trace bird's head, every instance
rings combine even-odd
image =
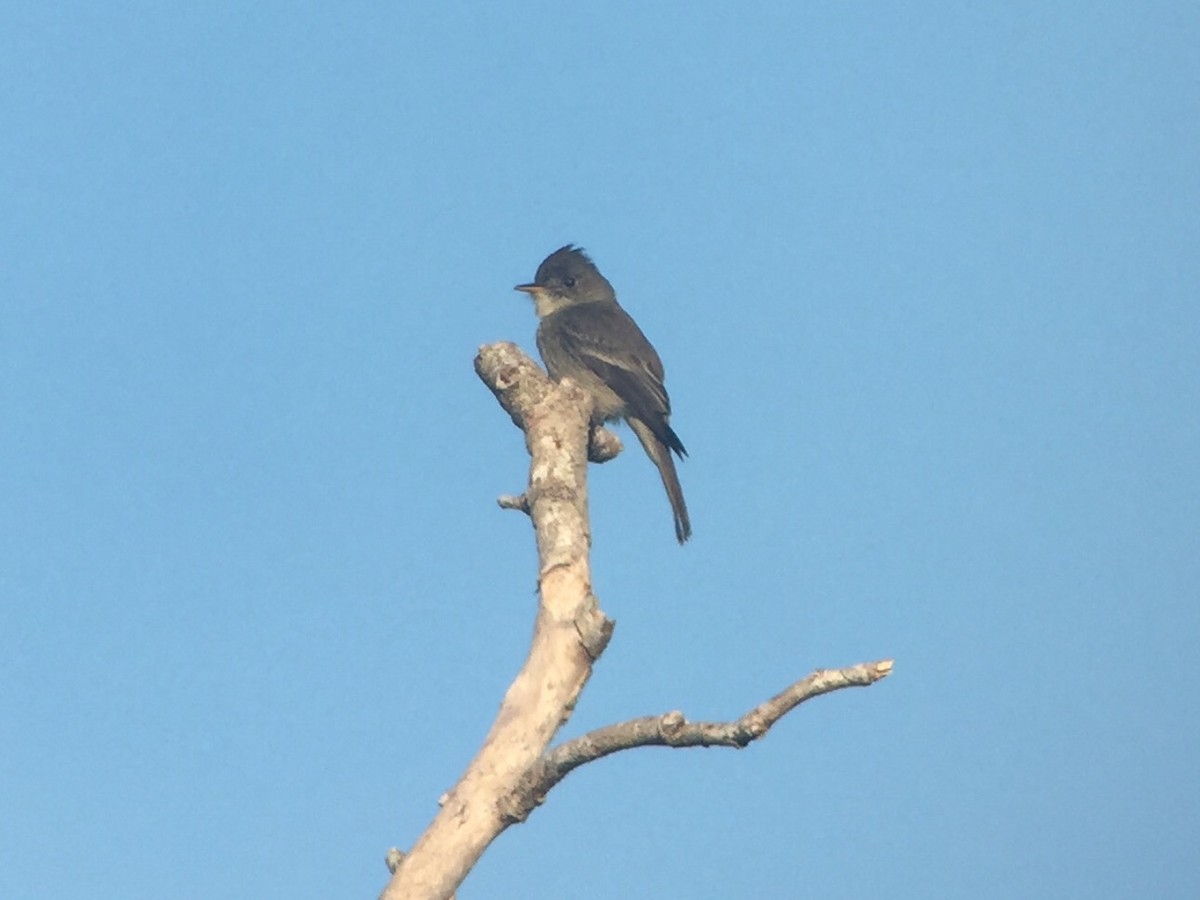
[[[534,301],[536,312],[540,319],[563,308],[579,303],[615,301],[616,297],[613,288],[582,249],[569,244],[549,255],[539,266],[532,283],[517,285],[514,289],[530,294]]]

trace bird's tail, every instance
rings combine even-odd
[[[691,525],[684,497],[670,449],[643,420],[630,418],[629,423],[650,458],[658,469],[672,509],[676,536],[680,544],[685,543],[691,535]],[[667,426],[667,430],[681,451],[683,447],[677,436]]]

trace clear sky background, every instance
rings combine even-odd
[[[680,467],[696,537],[680,549],[655,471],[637,447],[592,473],[595,588],[618,630],[565,734],[675,708],[694,718],[731,718],[814,668],[894,656],[896,673],[880,685],[813,701],[748,750],[636,750],[585,768],[489,850],[459,897],[1186,898],[1200,897],[1200,465],[1200,8],[1193,3],[600,3],[5,4],[0,25],[0,897],[372,899],[386,881],[385,849],[410,846],[477,747],[525,653],[534,611],[535,557],[528,521],[493,502],[525,484],[523,440],[471,370],[480,343],[510,338],[533,350],[532,304],[511,289],[568,240],[586,246],[662,354],[688,460]]]

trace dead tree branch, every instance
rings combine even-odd
[[[619,439],[602,428],[590,429],[591,398],[569,382],[555,384],[514,344],[502,343],[482,347],[475,361],[476,371],[525,436],[531,459],[528,487],[520,496],[499,498],[501,506],[528,512],[534,527],[539,558],[539,603],[529,655],[506,694],[483,745],[457,784],[442,798],[440,811],[409,853],[389,851],[388,864],[394,875],[379,900],[447,900],[493,840],[512,823],[523,821],[554,786],[578,766],[624,749],[647,745],[743,747],[765,734],[782,716],[812,697],[849,687],[870,685],[891,673],[891,660],[814,672],[734,721],[689,723],[679,711],[628,721],[599,729],[549,750],[550,741],[570,716],[597,659],[610,641],[614,623],[605,616],[591,590],[586,478],[588,461],[603,462],[621,451]]]
[[[889,675],[894,667],[891,659],[836,669],[817,670],[735,720],[728,722],[690,722],[678,711],[635,719],[603,727],[563,743],[544,754],[523,778],[511,805],[528,813],[543,801],[549,790],[580,766],[620,751],[645,746],[662,746],[677,748],[721,746],[741,749],[763,736],[786,714],[805,701],[844,688],[869,686]]]
[[[452,894],[489,844],[518,817],[505,807],[520,780],[541,755],[570,714],[598,656],[607,644],[613,627],[592,593],[589,568],[586,475],[591,397],[569,383],[554,384],[513,344],[501,344],[481,349],[475,368],[525,434],[531,462],[525,502],[535,529],[539,558],[539,604],[529,656],[506,694],[494,724],[460,781],[449,791],[431,825],[399,863],[380,900],[442,900]]]

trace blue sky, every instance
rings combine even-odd
[[[1199,669],[1192,663],[1200,622],[1200,11],[1191,3],[815,4],[207,4],[13,4],[0,11],[0,881],[2,897],[158,898],[373,897],[385,882],[384,850],[413,842],[478,745],[529,640],[536,568],[528,522],[493,501],[522,487],[527,462],[520,437],[471,370],[479,344],[507,338],[534,349],[529,299],[510,290],[562,243],[584,244],[662,354],[687,460],[680,469],[696,537],[680,549],[654,469],[637,449],[592,472],[595,588],[618,630],[566,733],[673,708],[695,718],[731,718],[813,668],[895,656],[895,675],[876,687],[815,700],[746,752],[638,750],[586,767],[490,849],[459,897],[1191,898],[1200,895]]]

